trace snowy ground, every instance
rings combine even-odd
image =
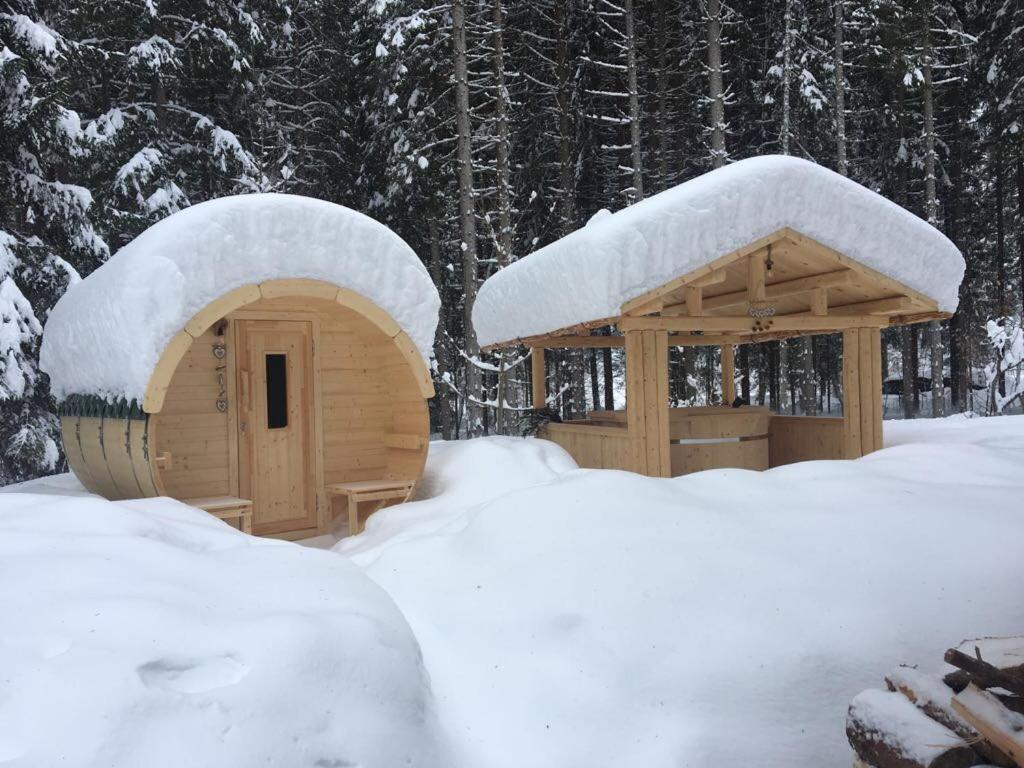
[[[848,766],[851,755],[842,729],[851,697],[903,661],[938,669],[943,649],[968,636],[1019,633],[1024,627],[1019,542],[1024,531],[1024,417],[886,423],[887,450],[855,462],[815,462],[759,473],[725,469],[668,481],[617,472],[580,470],[553,444],[504,438],[434,445],[420,500],[372,517],[366,533],[329,551],[250,539],[188,508],[165,500],[116,504],[70,496],[67,480],[0,500],[0,615],[12,618],[0,641],[0,765],[42,765],[249,765],[266,756],[270,764],[391,766],[414,754],[417,763],[453,766]]]

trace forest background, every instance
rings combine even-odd
[[[518,414],[530,406],[526,351],[482,356],[468,320],[478,285],[495,271],[585,224],[598,210],[620,208],[734,160],[772,152],[802,156],[853,178],[932,222],[957,244],[968,261],[959,310],[949,321],[883,332],[887,417],[909,417],[967,411],[988,414],[1020,409],[1024,265],[1024,5],[1014,0],[514,0],[458,0],[424,3],[407,0],[5,0],[0,15],[0,485],[63,469],[54,403],[37,362],[42,326],[59,296],[148,226],[187,205],[226,195],[262,191],[309,195],[363,211],[396,230],[424,260],[443,298],[435,347],[433,427],[445,439],[516,430]],[[740,346],[736,371],[744,399],[794,413],[836,413],[841,407],[839,337]],[[549,355],[549,405],[568,418],[593,405],[622,408],[621,362],[611,350],[573,350]],[[721,397],[716,349],[672,350],[670,395],[676,404],[709,403]]]

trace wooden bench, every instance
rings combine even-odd
[[[223,521],[237,520],[237,526],[243,533],[252,534],[252,508],[253,504],[251,500],[227,496],[217,496],[186,499],[182,502],[201,509]]]
[[[411,492],[415,482],[411,480],[372,480],[346,482],[327,485],[325,489],[332,502],[335,496],[347,497],[348,517],[348,536],[362,532],[365,518],[390,502],[400,502],[405,500]],[[366,516],[361,518],[359,511],[359,503],[372,502],[376,505]]]

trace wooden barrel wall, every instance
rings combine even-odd
[[[150,459],[148,434],[150,417],[135,403],[107,403],[97,397],[71,397],[62,404],[60,411],[61,434],[66,456],[72,470],[86,489],[111,500],[151,497],[159,495]]]
[[[329,521],[330,501],[323,489],[328,484],[363,480],[420,479],[429,445],[429,415],[426,399],[433,392],[430,377],[417,349],[391,318],[363,298],[332,285],[306,280],[280,280],[236,289],[204,309],[171,341],[155,371],[143,404],[110,405],[95,397],[71,397],[61,405],[62,436],[70,467],[88,490],[113,500],[165,495],[180,499],[239,495],[237,424],[237,389],[233,321],[240,318],[309,318],[315,326],[317,488],[321,530]]]

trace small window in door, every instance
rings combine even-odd
[[[287,355],[282,353],[275,353],[265,355],[266,377],[267,423],[268,429],[275,429],[286,428],[288,424],[287,379]]]

